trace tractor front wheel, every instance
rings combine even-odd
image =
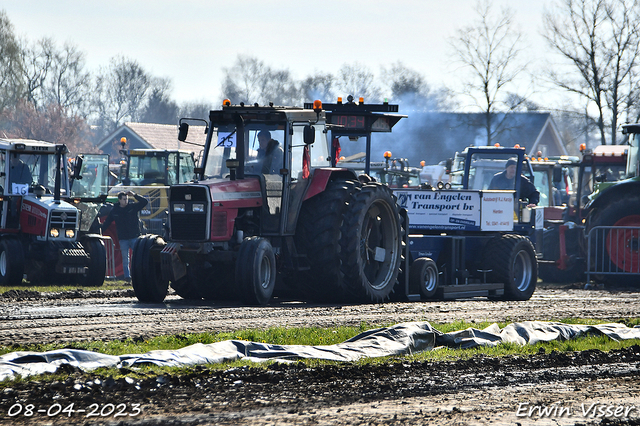
[[[263,238],[257,237],[245,238],[241,245],[236,263],[236,282],[239,289],[241,298],[244,303],[254,305],[266,305],[270,300],[274,290],[276,275],[276,265],[275,258],[272,247],[269,241]]]
[[[133,245],[131,265],[131,276],[134,292],[139,301],[143,302],[158,303],[162,302],[166,297],[168,290],[169,281],[162,277],[161,265],[159,261],[155,261],[152,252],[160,250],[165,245],[164,241],[156,235],[145,235],[138,238]]]
[[[80,285],[87,287],[99,286],[103,285],[106,273],[106,250],[103,242],[97,238],[90,238],[82,242],[90,257],[89,264],[84,274],[81,275],[78,280]]]
[[[17,240],[12,238],[7,238],[0,241],[0,285],[5,286],[16,286],[21,284],[23,279],[25,265],[25,261],[21,243]]]
[[[521,301],[530,299],[535,290],[537,279],[537,263],[534,248],[529,239],[523,236],[510,234],[505,234],[494,238],[487,243],[484,249],[487,264],[492,271],[491,276],[491,281],[504,283],[504,300],[512,300]]]

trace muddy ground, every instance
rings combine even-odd
[[[331,424],[335,425],[404,424],[538,424],[542,425],[605,424],[640,424],[640,345],[609,353],[594,351],[578,353],[539,353],[535,356],[500,359],[477,357],[466,361],[439,363],[393,361],[383,365],[369,366],[348,365],[307,368],[302,364],[274,365],[267,370],[246,367],[220,371],[203,367],[188,376],[167,375],[141,379],[96,380],[93,376],[70,370],[67,381],[50,384],[36,381],[0,385],[0,424],[172,424]],[[636,318],[640,309],[640,293],[626,290],[584,289],[582,285],[568,286],[540,286],[530,301],[522,302],[493,302],[482,299],[446,302],[357,305],[310,305],[282,299],[265,308],[239,306],[233,303],[191,303],[172,296],[164,305],[138,305],[129,291],[88,293],[42,294],[16,292],[0,297],[0,345],[99,339],[142,338],[160,334],[208,331],[228,331],[275,326],[312,326],[380,324],[427,320],[431,322],[549,320],[572,317],[605,319]]]

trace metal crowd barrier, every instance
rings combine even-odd
[[[106,253],[106,270],[105,279],[116,279],[115,262],[115,244],[112,238],[108,237],[103,237],[103,241],[105,245]]]
[[[587,245],[588,249],[587,258],[587,282],[591,282],[591,275],[640,275],[640,227],[632,226],[596,226],[591,229],[587,237]]]

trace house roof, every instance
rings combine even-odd
[[[478,113],[414,112],[409,112],[407,118],[400,120],[391,133],[377,133],[372,136],[371,145],[371,161],[381,161],[384,152],[388,150],[392,152],[393,157],[408,158],[410,165],[418,165],[423,159],[428,164],[436,164],[441,161],[454,156],[455,152],[462,151],[465,147],[486,145],[486,131],[484,127],[484,114]],[[503,146],[513,146],[517,144],[525,148],[528,154],[532,155],[540,151],[547,156],[568,154],[550,113],[529,112],[523,113],[495,114],[493,122],[499,129],[490,144],[498,143]],[[340,142],[343,149],[342,155],[350,155],[364,150],[364,141],[351,142],[342,138]]]
[[[97,147],[104,152],[113,151],[113,147],[118,145],[122,136],[127,138],[127,148],[131,149],[136,148],[170,150],[182,149],[193,152],[196,156],[202,150],[206,137],[204,126],[190,126],[188,137],[186,142],[180,142],[178,139],[178,126],[174,125],[147,123],[126,122],[104,138],[98,143]],[[201,146],[190,144],[192,143],[203,145]]]

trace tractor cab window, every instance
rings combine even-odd
[[[537,205],[540,207],[550,207],[550,200],[554,200],[553,205],[561,205],[554,198],[554,194],[551,193],[551,188],[549,182],[549,178],[547,170],[535,170],[534,173],[536,185],[535,185],[540,194],[540,199]]]
[[[193,156],[187,153],[182,153],[182,152],[178,154],[179,156],[179,183],[184,183],[192,181],[195,177],[194,172],[195,165],[194,161]]]
[[[161,156],[131,155],[129,161],[129,178],[132,185],[139,185],[141,186],[155,184],[166,184],[167,157]]]
[[[110,176],[109,173],[109,159],[108,155],[100,154],[84,154],[82,166],[80,173],[81,179],[74,179],[71,188],[71,197],[77,197],[95,198],[108,194]]]
[[[471,155],[469,171],[469,189],[480,190],[485,190],[489,189],[491,181],[495,175],[504,172],[506,168],[508,160],[514,156],[513,154],[504,154],[500,153],[482,154],[479,153]],[[515,190],[515,179],[514,182],[514,187],[509,189]]]
[[[314,168],[321,167],[330,167],[328,147],[326,140],[326,136],[321,126],[315,126],[315,142],[309,146],[309,157],[311,161],[310,167]],[[294,133],[292,139],[292,152],[291,175],[293,179],[298,179],[302,177],[303,173],[304,142],[303,135],[304,126],[294,126]]]
[[[178,183],[177,175],[178,173],[178,167],[177,163],[178,155],[177,153],[169,153],[167,160],[167,185],[174,185]]]
[[[245,156],[244,161],[246,174],[278,174],[280,169],[284,167],[284,131],[283,126],[276,126],[268,127],[264,126],[245,127],[244,142],[244,148]],[[234,126],[221,126],[213,131],[212,144],[207,153],[204,173],[207,178],[226,178],[231,173],[226,164],[226,160],[238,159],[236,130]],[[264,147],[260,147],[261,139]]]
[[[40,153],[12,152],[9,154],[8,181],[7,189],[9,193],[23,195],[29,192],[30,188],[36,185],[43,185],[47,193],[51,193],[55,190],[56,155],[47,153]],[[63,182],[66,182],[66,166],[63,170]]]

